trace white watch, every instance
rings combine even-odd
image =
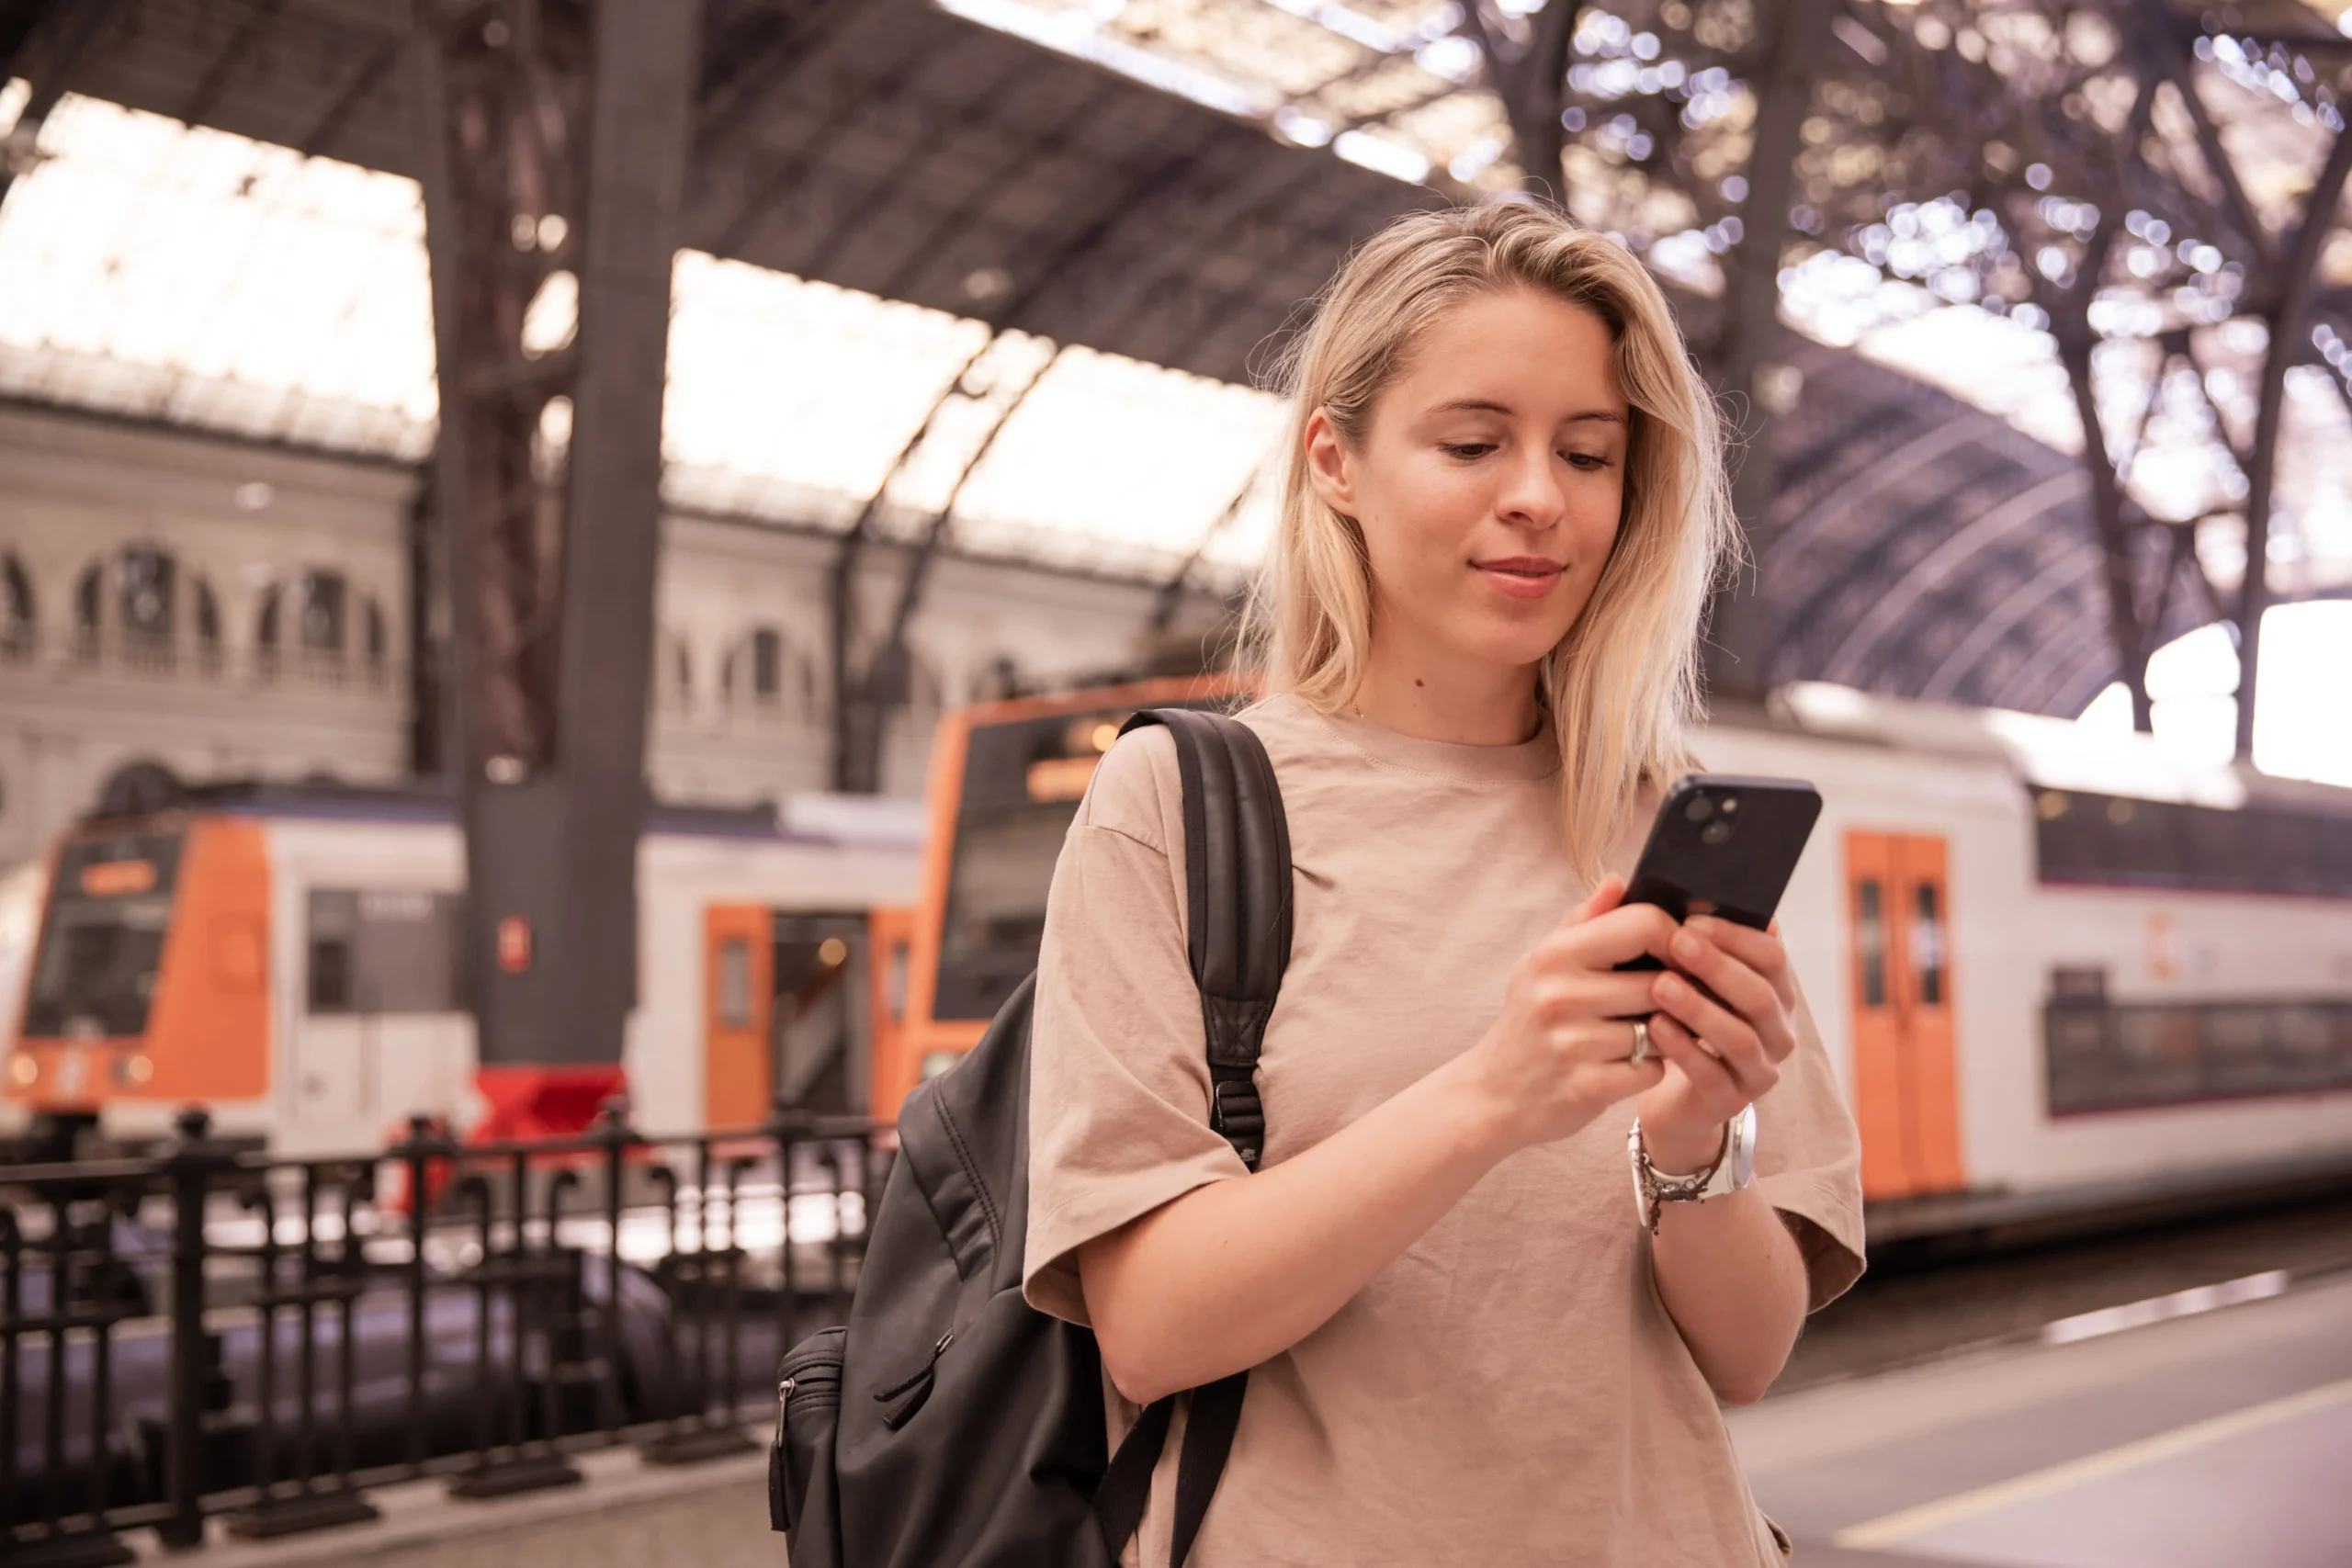
[[[1638,1215],[1645,1228],[1655,1235],[1665,1203],[1702,1201],[1748,1187],[1753,1181],[1757,1125],[1756,1111],[1752,1102],[1726,1124],[1724,1143],[1715,1162],[1701,1171],[1679,1177],[1660,1174],[1649,1161],[1637,1119],[1629,1133],[1628,1145]]]

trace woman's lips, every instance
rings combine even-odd
[[[1471,563],[1497,590],[1511,597],[1527,600],[1540,599],[1551,592],[1564,574],[1564,564],[1538,558],[1508,558],[1503,559],[1475,561]]]

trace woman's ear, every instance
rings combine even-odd
[[[1309,418],[1304,434],[1307,473],[1316,493],[1327,505],[1344,516],[1354,517],[1356,510],[1352,491],[1352,457],[1326,410],[1318,409]]]

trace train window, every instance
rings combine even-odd
[[[1924,883],[1915,887],[1916,905],[1911,933],[1912,963],[1918,978],[1920,1004],[1932,1007],[1943,1005],[1945,935],[1940,909],[1939,889],[1933,884]]]
[[[888,1022],[895,1024],[904,1021],[909,993],[910,955],[910,944],[902,941],[893,941],[888,946],[885,974],[885,1006]]]
[[[2045,1063],[2050,1110],[2055,1114],[2134,1108],[2352,1087],[2352,1001],[2243,1001],[2191,1003],[2109,1003],[2101,993],[2054,986],[2044,1013]]]
[[[176,834],[138,834],[67,843],[59,854],[25,1007],[23,1032],[28,1038],[86,1034],[120,1038],[144,1033],[171,919],[182,840]]]
[[[1857,946],[1860,961],[1863,1006],[1876,1008],[1887,1005],[1887,946],[1882,883],[1876,877],[1866,877],[1857,883]]]
[[[718,948],[718,1010],[721,1025],[732,1029],[749,1028],[752,1021],[750,974],[750,951],[748,942],[740,936],[724,939]]]
[[[2233,809],[2042,790],[2034,798],[2039,875],[2043,882],[2352,897],[2352,817],[2263,806]]]
[[[315,916],[308,945],[307,981],[307,1010],[315,1015],[353,1011],[352,937],[348,931],[322,931]]]
[[[456,895],[415,890],[313,888],[308,893],[305,988],[308,1011],[318,1015],[452,1012],[464,1009],[462,900]]]

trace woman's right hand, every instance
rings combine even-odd
[[[1616,972],[1614,965],[1645,953],[1664,959],[1677,923],[1654,905],[1623,905],[1624,881],[1612,875],[1513,967],[1501,1012],[1484,1037],[1458,1062],[1465,1082],[1486,1109],[1487,1122],[1511,1149],[1556,1141],[1577,1133],[1610,1106],[1656,1086],[1666,1070],[1662,1058],[1633,1064],[1634,1032],[1629,1019],[1655,1012],[1654,972]]]

